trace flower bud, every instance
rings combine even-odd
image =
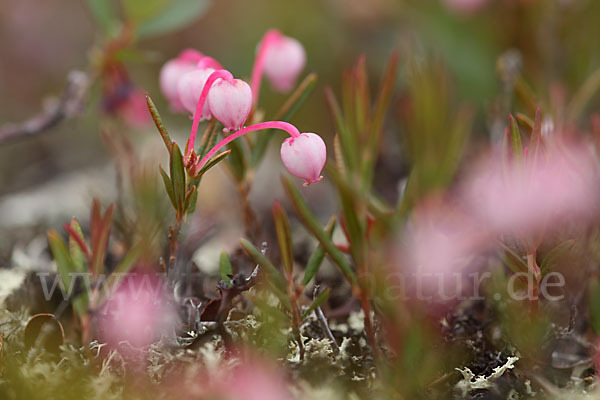
[[[305,180],[304,185],[307,186],[312,183],[320,182],[324,178],[320,175],[326,160],[326,145],[319,135],[312,133],[301,133],[299,136],[287,138],[282,144],[281,149],[281,157],[284,164],[291,174]]]
[[[205,69],[196,69],[185,74],[179,79],[177,87],[179,98],[184,108],[193,115],[196,110],[197,104],[207,79],[214,70],[209,68]],[[205,102],[200,115],[200,120],[210,119],[211,115],[208,102]]]
[[[238,79],[234,79],[230,81],[220,79],[211,86],[208,96],[208,102],[210,111],[214,117],[220,121],[225,127],[225,131],[236,131],[242,128],[248,116],[252,106],[252,92],[250,86],[242,80]]]
[[[202,60],[203,55],[195,50],[191,49],[186,49],[180,53],[178,57],[165,63],[160,72],[159,82],[162,93],[166,97],[174,111],[184,111],[184,107],[180,100],[177,88],[178,82],[182,76],[188,72],[192,71],[196,68],[196,64]]]
[[[300,73],[304,68],[306,61],[306,55],[303,46],[295,39],[283,35],[272,42],[269,47],[265,56],[264,73],[269,80],[274,89],[280,92],[287,92],[293,88]]]

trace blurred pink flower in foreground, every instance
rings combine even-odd
[[[493,155],[472,168],[473,174],[467,178],[462,194],[467,210],[473,211],[473,216],[481,220],[482,224],[496,233],[505,234],[531,235],[555,228],[561,222],[581,221],[594,215],[597,210],[598,198],[598,180],[597,167],[594,162],[590,151],[581,145],[569,145],[559,142],[552,142],[547,150],[538,156],[536,163],[531,155],[526,155],[521,162],[515,161],[503,164],[501,157]]]
[[[175,312],[168,304],[165,294],[163,284],[161,280],[153,276],[145,274],[129,274],[102,307],[98,322],[100,340],[116,347],[121,342],[127,342],[135,347],[144,347],[159,339],[161,335],[173,327]]]
[[[266,360],[251,357],[251,359],[235,360],[233,368],[229,370],[227,365],[218,366],[216,371],[204,371],[194,380],[194,384],[185,386],[184,393],[180,393],[186,398],[218,399],[227,400],[292,400],[293,398],[288,388],[288,382],[285,377],[277,367]]]
[[[479,10],[484,7],[488,0],[443,0],[447,7],[456,12],[466,14],[470,14],[475,12]]]
[[[462,282],[466,275],[466,268],[472,266],[473,256],[486,249],[492,239],[486,231],[480,229],[476,222],[454,205],[426,204],[415,210],[413,216],[404,233],[403,243],[400,247],[400,256],[398,260],[401,266],[399,271],[403,274],[404,284],[410,283],[410,287],[415,287],[418,296],[424,295],[437,300],[447,300],[453,296],[460,294],[463,287]]]

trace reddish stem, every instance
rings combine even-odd
[[[265,33],[261,41],[255,61],[251,77],[251,85],[253,101],[252,100],[253,107],[257,104],[259,96],[262,77],[265,60],[268,48],[283,35],[276,29],[271,29]]]
[[[197,104],[196,110],[194,116],[193,123],[187,147],[185,160],[187,165],[191,152],[194,148],[195,140],[203,108],[210,89],[211,87],[217,79],[223,79],[227,81],[233,80],[232,74],[226,70],[217,70],[210,75],[205,83]]]

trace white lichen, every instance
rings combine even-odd
[[[507,361],[504,365],[496,367],[488,377],[480,375],[476,376],[469,368],[465,367],[464,369],[456,368],[462,375],[464,378],[455,385],[455,389],[461,393],[463,397],[473,390],[490,389],[495,384],[492,382],[502,376],[507,370],[514,368],[514,364],[520,359],[517,357],[508,357]]]

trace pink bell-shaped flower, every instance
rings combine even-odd
[[[282,144],[280,154],[284,164],[291,174],[305,180],[304,185],[307,186],[322,180],[321,172],[326,161],[326,145],[320,136],[314,133],[301,133],[299,136],[287,138]]]
[[[181,77],[177,85],[178,95],[183,107],[193,115],[195,113],[197,104],[205,84],[208,78],[214,70],[210,68],[204,69],[196,69],[187,73]],[[208,102],[205,102],[203,107],[199,116],[200,120],[211,119],[211,114]]]
[[[166,97],[174,111],[184,111],[184,107],[180,100],[178,90],[178,82],[181,78],[185,74],[196,69],[196,65],[203,57],[202,53],[192,49],[186,49],[180,53],[178,57],[165,63],[160,72],[159,82],[162,93]]]
[[[266,52],[264,66],[264,73],[269,80],[274,89],[280,92],[287,92],[293,88],[300,73],[304,69],[306,62],[306,54],[304,49],[300,42],[292,38],[281,35],[271,42]]]
[[[225,131],[236,131],[242,128],[248,116],[252,106],[252,92],[250,87],[247,83],[240,79],[234,79],[230,81],[220,79],[212,85],[207,99],[210,111],[214,117],[220,121],[225,127]]]

